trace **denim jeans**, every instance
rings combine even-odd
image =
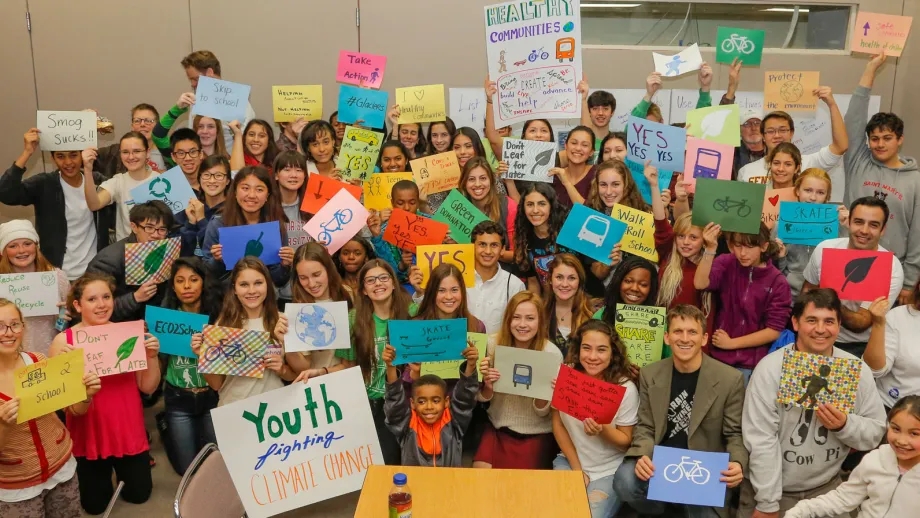
[[[693,518],[718,518],[718,514],[712,507],[678,504],[670,504],[666,502],[647,500],[648,482],[640,480],[635,474],[636,458],[630,458],[623,461],[614,476],[613,487],[620,501],[628,504],[641,515],[676,517]]]
[[[590,481],[586,488],[588,501],[591,514],[591,518],[612,518],[620,508],[621,503],[613,489],[614,474],[602,478]],[[553,470],[572,470],[571,465],[564,455],[560,454],[553,460]]]
[[[164,397],[167,431],[164,435],[164,442],[168,457],[175,471],[182,476],[203,446],[210,442],[217,443],[210,412],[218,404],[218,394],[210,389],[198,392],[175,387],[165,382]]]
[[[749,382],[751,376],[753,372],[753,369],[749,369],[740,367],[734,367],[743,375],[743,382],[746,389]]]

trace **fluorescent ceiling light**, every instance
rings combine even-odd
[[[763,9],[762,12],[786,12],[790,13],[795,12],[795,8],[777,7],[772,7],[774,8]],[[808,13],[810,9],[806,8],[800,8],[797,12],[804,13]]]
[[[626,4],[608,4],[604,3],[602,4],[581,4],[581,7],[598,8],[629,8],[638,7],[642,5],[638,3]]]

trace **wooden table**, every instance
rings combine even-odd
[[[522,518],[557,517],[576,518],[589,518],[590,514],[581,471],[479,469],[467,468],[437,468],[373,465],[368,470],[354,518],[386,518],[388,508],[388,494],[393,485],[393,474],[406,473],[413,500],[413,515],[422,518],[481,517]]]

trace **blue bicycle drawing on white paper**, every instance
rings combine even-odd
[[[353,219],[353,212],[349,209],[339,209],[333,215],[333,219],[329,221],[320,224],[322,231],[318,233],[317,240],[322,244],[328,246],[332,241],[332,234],[339,231]]]

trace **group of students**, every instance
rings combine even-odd
[[[334,163],[346,126],[337,120],[283,123],[277,140],[272,125],[251,113],[243,123],[196,116],[189,127],[170,131],[195,100],[188,92],[163,116],[146,103],[132,110],[132,130],[108,148],[52,152],[57,170],[24,178],[27,164],[38,147],[39,131],[26,131],[23,152],[0,178],[0,204],[35,206],[35,223],[18,219],[0,225],[0,274],[55,271],[70,327],[57,333],[54,317],[24,317],[14,303],[0,298],[0,513],[4,516],[75,516],[102,513],[114,491],[112,473],[125,484],[122,499],[141,504],[151,496],[151,463],[141,395],[163,391],[163,441],[172,468],[183,474],[205,443],[216,442],[210,409],[351,367],[360,369],[386,464],[460,467],[471,455],[473,468],[581,470],[593,518],[615,516],[624,504],[643,515],[727,516],[733,506],[745,517],[839,516],[861,505],[863,516],[908,516],[911,492],[920,485],[920,364],[914,361],[908,337],[920,329],[920,246],[913,238],[914,198],[920,194],[920,174],[913,159],[899,156],[904,124],[895,114],[867,115],[870,88],[884,55],[870,61],[843,119],[828,87],[814,92],[831,108],[833,143],[814,155],[802,156],[792,143],[793,119],[783,112],[744,114],[735,164],[738,180],[765,181],[773,187],[793,187],[798,202],[827,203],[831,196],[833,167],[845,168],[847,207],[840,207],[841,236],[814,247],[781,243],[765,224],[757,234],[723,233],[717,224],[692,225],[692,197],[679,175],[661,192],[656,168],[647,165],[638,179],[626,163],[626,136],[608,129],[617,101],[608,91],[591,93],[583,80],[583,125],[569,131],[551,183],[503,181],[500,147],[511,128],[495,128],[491,100],[496,85],[487,81],[486,137],[448,121],[398,125],[399,106],[388,111],[391,126],[376,163],[378,172],[404,172],[413,158],[454,150],[463,172],[456,189],[488,218],[473,229],[475,285],[467,289],[460,268],[446,263],[432,269],[426,284],[413,254],[382,239],[392,210],[371,211],[366,226],[333,255],[302,230],[311,215],[300,210],[309,174],[342,178]],[[148,305],[207,315],[211,324],[272,333],[274,344],[265,355],[263,378],[198,373],[194,359],[160,354],[156,337],[146,334],[147,370],[104,377],[85,375],[88,400],[19,425],[14,371],[73,348],[73,332],[83,327],[143,319]],[[542,351],[588,375],[626,389],[611,424],[561,414],[548,401],[496,392],[495,349],[499,345]],[[569,210],[576,203],[610,215],[616,204],[651,213],[658,264],[613,247],[609,265],[568,250],[556,242]],[[490,335],[485,358],[471,345],[464,350],[455,381],[422,374],[418,363],[397,367],[388,338],[389,320],[466,318],[468,331]],[[655,445],[729,453],[730,461],[719,476],[729,489],[724,508],[666,504],[647,499]],[[807,409],[776,403],[785,351],[863,359],[856,404],[848,415],[829,404]],[[819,288],[823,249],[886,250],[894,253],[890,296],[862,304],[840,300],[832,289]],[[286,354],[285,303],[347,302],[351,349]],[[637,370],[618,334],[617,304],[662,307],[668,309],[663,359]],[[180,237],[181,251],[166,281],[131,286],[125,280],[125,244]],[[283,244],[272,266],[252,256],[225,264],[219,228],[277,221]],[[197,195],[176,215],[161,201],[130,204],[130,190],[177,165]],[[391,206],[423,216],[436,212],[446,193],[422,197],[412,180],[393,184]],[[220,64],[213,52],[196,51],[181,61],[193,89],[201,75],[220,78]],[[651,73],[646,97],[632,113],[661,121],[653,100],[662,78]],[[542,119],[525,122],[521,139],[554,141],[551,122]],[[700,69],[700,107],[711,105],[712,68]],[[733,103],[742,67],[734,65],[722,103]],[[844,466],[850,450],[873,451],[859,462]],[[637,180],[649,183],[652,197],[643,200]],[[201,353],[201,333],[192,336],[193,352]],[[854,469],[841,486],[841,469]]]

